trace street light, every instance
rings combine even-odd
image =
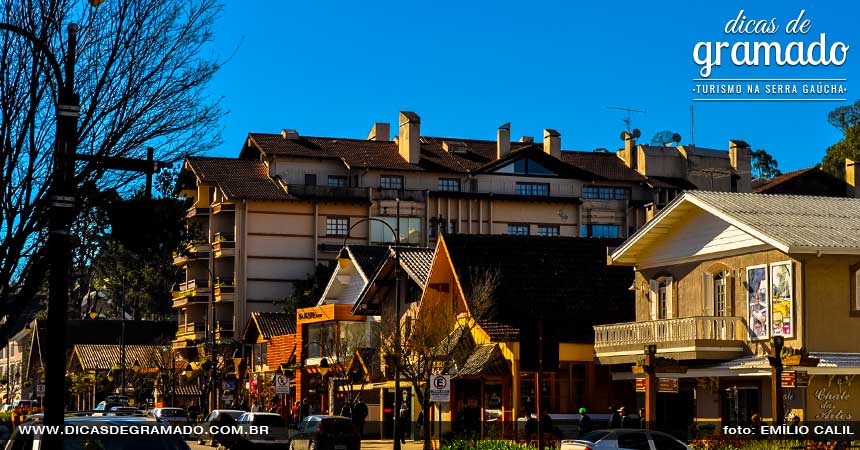
[[[142,368],[138,360],[136,359],[135,359],[132,366],[132,371],[136,374],[140,373],[140,372]]]
[[[772,339],[771,354],[768,359],[772,369],[771,392],[773,421],[775,425],[782,425],[784,421],[784,412],[783,391],[781,381],[783,369],[783,365],[781,353],[784,347],[784,336],[774,336]]]
[[[400,386],[400,359],[401,355],[400,308],[400,254],[399,250],[400,244],[400,199],[396,197],[396,215],[397,227],[396,231],[389,223],[377,218],[363,218],[351,225],[348,229],[344,238],[342,247],[346,248],[350,232],[356,226],[364,222],[369,222],[373,221],[381,223],[394,235],[395,243],[395,265],[394,269],[395,281],[395,318],[396,322],[395,333],[395,365],[394,369],[395,395],[395,402],[393,426],[393,432],[394,436],[393,445],[393,450],[400,450],[399,427],[398,421],[396,415],[399,413],[401,405]]]

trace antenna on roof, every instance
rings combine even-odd
[[[638,113],[642,113],[644,117],[648,111],[644,109],[642,110],[624,107],[615,107],[607,106],[604,108],[617,110],[626,111],[626,118],[622,119],[626,126],[626,130],[630,133],[632,122],[631,113],[635,112]]]

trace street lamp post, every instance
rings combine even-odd
[[[771,354],[768,359],[772,369],[771,391],[773,422],[774,425],[782,425],[784,421],[784,412],[783,391],[781,381],[783,369],[783,365],[781,355],[784,345],[784,338],[781,336],[776,336],[772,338]]]
[[[401,450],[399,423],[397,419],[401,406],[400,383],[401,332],[400,328],[400,286],[401,282],[400,275],[400,253],[399,249],[400,245],[400,198],[395,199],[397,207],[397,212],[396,217],[397,223],[396,229],[386,222],[377,218],[365,218],[356,222],[349,227],[344,237],[343,248],[346,247],[350,232],[353,228],[361,223],[374,221],[382,224],[394,235],[395,243],[395,265],[394,269],[395,281],[395,319],[396,323],[395,332],[395,364],[394,371],[395,393],[395,402],[393,426],[393,432],[394,436],[393,445],[393,450]]]

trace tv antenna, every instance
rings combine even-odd
[[[627,112],[626,118],[622,119],[626,126],[626,131],[630,132],[631,130],[632,121],[631,114],[635,112],[636,113],[642,113],[644,118],[648,110],[643,109],[641,110],[632,108],[622,107],[617,107],[607,106],[604,108],[623,111]]]

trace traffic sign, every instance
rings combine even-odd
[[[37,394],[37,396],[42,397],[44,397],[45,393],[45,384],[37,384],[36,390]]]
[[[290,394],[290,388],[289,379],[286,375],[282,374],[275,374],[275,394]]]
[[[784,388],[791,388],[796,387],[796,371],[784,371],[781,375],[781,386]]]
[[[451,390],[450,386],[451,376],[449,375],[435,375],[431,377],[430,390],[430,402],[450,402]]]

